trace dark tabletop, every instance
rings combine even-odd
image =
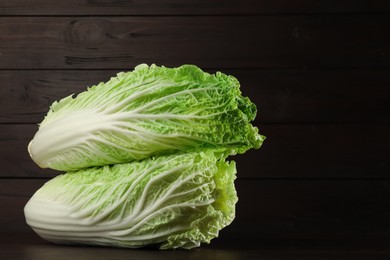
[[[13,259],[27,259],[36,260],[55,259],[59,260],[66,259],[70,259],[75,260],[80,259],[85,260],[92,259],[96,260],[101,259],[140,259],[144,260],[155,259],[221,259],[225,260],[248,259],[273,260],[286,259],[299,259],[303,260],[322,259],[341,259],[346,260],[351,259],[355,260],[364,259],[389,259],[390,255],[390,250],[370,242],[366,243],[363,241],[338,241],[338,243],[327,241],[318,241],[312,242],[308,241],[286,240],[256,240],[256,238],[251,238],[234,240],[218,238],[208,245],[203,245],[199,248],[188,250],[173,250],[163,251],[152,248],[142,249],[125,249],[98,247],[80,246],[57,245],[46,242],[31,232],[25,232],[21,233],[1,233],[0,240],[0,259],[4,260]]]

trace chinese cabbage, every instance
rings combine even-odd
[[[222,153],[208,150],[200,152],[158,156],[136,162],[89,168],[60,175],[49,181],[35,193],[25,207],[26,222],[42,237],[55,243],[68,244],[84,244],[134,248],[157,244],[162,249],[184,248],[189,249],[205,243],[218,236],[219,231],[234,220],[237,197],[234,185],[236,170],[234,162],[226,162]]]
[[[41,167],[65,171],[71,171],[89,167],[130,162],[136,160],[141,160],[155,155],[214,148],[225,148],[228,154],[242,153],[251,148],[259,148],[264,138],[258,134],[258,129],[249,123],[256,117],[256,107],[248,98],[241,95],[237,79],[219,72],[213,75],[205,72],[193,65],[186,65],[176,68],[169,68],[143,64],[130,72],[120,73],[105,83],[101,83],[76,96],[69,96],[53,104],[28,147],[32,159]]]

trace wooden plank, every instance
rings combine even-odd
[[[74,70],[70,71],[44,70],[36,70],[24,71],[19,70],[17,71],[0,71],[0,81],[7,83],[0,88],[0,123],[6,123],[10,122],[15,123],[37,123],[41,122],[48,111],[51,104],[55,101],[75,93],[79,93],[87,89],[87,87],[98,83],[102,81],[107,81],[112,76],[116,75],[117,71],[80,71]]]
[[[3,232],[13,232],[26,231],[30,230],[29,226],[25,222],[24,214],[23,209],[25,205],[30,198],[47,180],[39,179],[40,180],[17,179],[1,179],[0,184],[0,210],[2,214],[0,214],[0,226]]]
[[[242,155],[237,155],[231,159],[237,160],[238,178],[259,178],[268,179],[289,178],[338,179],[361,178],[365,179],[374,178],[389,178],[390,166],[389,156],[390,152],[390,124],[357,124],[343,125],[335,124],[331,125],[299,124],[272,124],[270,125],[260,125],[260,132],[267,136],[263,146],[260,150],[252,150]],[[41,169],[33,163],[28,154],[27,149],[28,143],[32,138],[38,127],[34,125],[9,124],[11,125],[0,125],[0,157],[2,167],[0,171],[0,177],[29,177],[34,178],[38,177],[53,176],[56,172]]]
[[[305,244],[318,245],[319,241],[333,245],[348,243],[360,240],[372,245],[382,246],[388,244],[390,221],[390,203],[386,198],[390,190],[389,181],[333,181],[315,181],[309,180],[289,181],[283,180],[269,181],[243,180],[237,182],[237,189],[240,200],[237,207],[237,217],[230,230],[226,230],[226,236],[234,235],[237,239],[247,237],[256,237],[265,241],[270,240],[279,240]]]
[[[261,123],[310,122],[324,123],[328,122],[351,123],[390,123],[390,87],[390,70],[386,69],[380,70],[261,70],[241,70],[221,69],[225,73],[237,77],[241,83],[241,88],[244,95],[249,96],[259,109],[257,121]],[[24,70],[10,71],[0,71],[0,81],[5,83],[0,89],[0,123],[39,123],[47,112],[52,102],[72,94],[82,92],[89,86],[108,80],[111,76],[115,76],[119,70],[78,71],[74,70]],[[214,73],[216,70],[208,70]]]
[[[388,245],[390,222],[390,201],[386,198],[390,197],[390,181],[340,181],[308,180],[304,181],[286,180],[238,180],[236,184],[239,200],[236,210],[236,218],[230,226],[222,230],[215,243],[242,240],[252,242],[249,246],[273,245],[293,246],[302,245],[317,246],[349,246],[355,242],[365,242],[369,245],[378,247]],[[2,232],[24,232],[31,229],[24,222],[23,208],[32,194],[47,180],[2,179],[0,183],[0,211],[0,225]]]
[[[293,15],[289,16],[237,16],[161,17],[0,17],[1,52],[0,69],[118,69],[131,68],[140,63],[154,63],[174,66],[186,63],[196,64],[203,68],[361,68],[390,68],[390,20],[388,15]]]
[[[33,162],[29,155],[27,148],[30,141],[38,129],[38,125],[26,125],[19,124],[15,125],[0,125],[0,162],[2,165],[0,172],[0,177],[4,177],[19,178],[17,177],[41,178],[52,177],[58,174],[60,172],[48,169],[42,169]]]
[[[95,0],[91,1],[85,0],[64,0],[55,2],[47,0],[2,0],[0,8],[0,15],[89,15],[207,15],[260,14],[286,14],[303,13],[307,14],[320,13],[381,13],[390,11],[390,4],[386,1],[374,1],[362,0],[358,1],[354,0],[345,0],[341,1],[333,0],[327,1],[323,0],[317,1],[314,5],[312,1],[304,0],[300,0],[292,2],[287,0],[271,1],[264,1],[248,0],[238,3],[232,0],[210,0],[184,1],[176,0],[144,1]]]
[[[351,70],[347,69],[321,70],[303,69],[301,70],[235,70],[230,72],[240,80],[243,93],[251,98],[258,108],[258,122],[271,123],[314,123],[367,123],[390,122],[390,87],[390,71],[383,69],[367,69]]]
[[[390,138],[388,134],[390,129],[390,124],[364,125],[355,124],[345,125],[334,124],[324,125],[309,124],[305,125],[295,124],[275,124],[271,125],[260,125],[260,130],[267,138],[259,151],[251,150],[244,154],[236,157],[239,178],[322,178],[326,179],[361,178],[388,178],[390,170]]]

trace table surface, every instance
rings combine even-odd
[[[98,247],[57,245],[46,242],[30,231],[21,233],[0,233],[0,259],[4,260],[13,259],[37,259],[41,260],[48,259],[54,259],[58,260],[67,259],[75,260],[80,259],[86,260],[91,259],[97,260],[102,259],[167,259],[171,260],[178,259],[221,259],[225,260],[246,259],[276,260],[281,259],[299,259],[303,260],[308,259],[312,260],[315,259],[352,259],[356,260],[363,259],[389,259],[390,255],[390,250],[385,247],[375,246],[375,243],[365,244],[361,242],[345,241],[341,243],[333,243],[317,241],[310,243],[310,241],[272,241],[256,240],[255,238],[241,239],[234,241],[225,240],[221,238],[216,239],[209,245],[203,245],[199,248],[191,250],[173,250],[163,251],[151,248],[147,249],[125,249]]]

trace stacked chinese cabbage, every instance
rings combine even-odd
[[[260,148],[264,138],[251,123],[256,115],[256,107],[247,97],[243,97],[237,79],[219,72],[213,75],[205,72],[193,65],[186,65],[176,68],[169,68],[142,64],[130,72],[122,72],[108,81],[89,88],[75,97],[70,96],[53,103],[28,148],[31,157],[39,166],[67,172],[52,179],[36,192],[24,208],[27,222],[40,236],[55,243],[88,244],[134,248],[155,244],[162,249],[198,247],[202,242],[209,243],[211,239],[218,236],[218,232],[234,220],[237,197],[234,184],[236,173],[234,161],[228,162],[226,157],[255,148]]]

